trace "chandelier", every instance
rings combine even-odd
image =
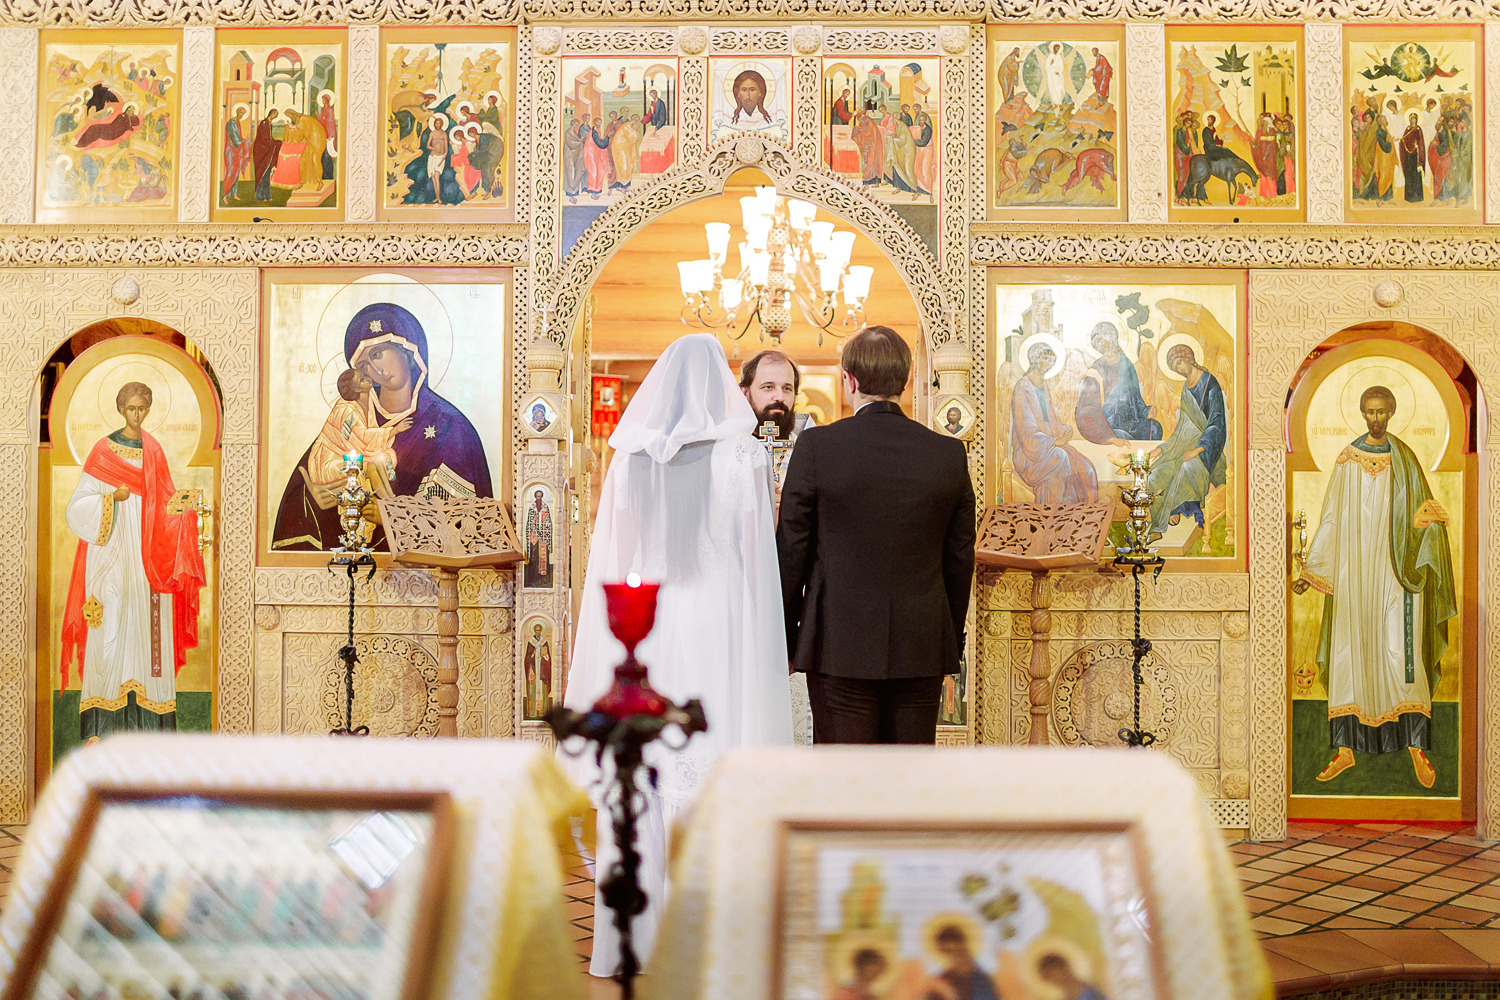
[[[818,330],[819,346],[825,332],[842,339],[862,327],[873,267],[849,264],[856,234],[835,230],[832,222],[815,220],[816,206],[810,202],[778,196],[773,187],[757,187],[755,195],[740,198],[744,239],[738,245],[740,270],[734,277],[723,277],[732,230],[729,223],[715,222],[705,224],[709,259],[678,262],[684,303],[680,316],[687,326],[706,331],[724,331],[729,340],[737,343],[757,322],[761,341],[768,336],[777,344],[791,326],[793,302],[803,318]],[[842,286],[843,311],[837,307]]]

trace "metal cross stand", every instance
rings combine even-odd
[[[1152,643],[1141,636],[1141,572],[1148,567],[1153,567],[1152,581],[1159,577],[1165,561],[1149,545],[1150,507],[1160,492],[1148,489],[1147,480],[1150,469],[1149,459],[1143,451],[1132,455],[1125,468],[1133,477],[1133,483],[1121,490],[1121,497],[1129,512],[1127,520],[1128,543],[1116,547],[1115,566],[1130,566],[1134,589],[1134,634],[1132,644],[1133,726],[1119,730],[1118,737],[1130,747],[1148,747],[1155,743],[1155,735],[1141,728],[1140,705],[1143,680],[1142,662],[1152,649]]]
[[[607,752],[614,767],[605,796],[620,857],[607,873],[600,873],[599,887],[605,906],[613,911],[613,921],[620,938],[620,979],[623,1000],[632,1000],[640,964],[633,947],[632,920],[646,908],[647,896],[638,879],[641,859],[637,846],[637,820],[646,807],[639,782],[643,774],[650,787],[656,786],[656,769],[644,762],[644,750],[670,727],[679,727],[685,739],[708,728],[698,699],[677,706],[650,687],[645,666],[636,661],[635,648],[653,627],[658,584],[641,583],[633,575],[626,584],[604,584],[610,630],[627,649],[626,660],[616,668],[613,686],[584,714],[559,706],[549,711],[546,718],[561,746],[573,736],[593,745],[595,760],[601,766]],[[588,747],[565,748],[565,752],[584,753]]]
[[[343,471],[346,478],[345,484],[335,497],[340,513],[340,523],[343,530],[340,547],[333,550],[334,554],[327,564],[331,573],[342,567],[348,576],[348,601],[347,642],[337,653],[344,663],[346,700],[345,727],[331,731],[331,735],[369,735],[368,726],[354,727],[352,721],[353,706],[355,701],[354,671],[358,658],[354,640],[354,610],[356,579],[360,567],[368,567],[366,582],[373,578],[376,567],[372,549],[366,544],[366,522],[362,511],[374,495],[359,482],[363,464],[363,455],[345,455]]]

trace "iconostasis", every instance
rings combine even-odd
[[[1480,700],[1490,638],[1477,624],[1500,559],[1476,497],[1494,462],[1483,388],[1494,381],[1496,180],[1485,169],[1498,23],[1441,21],[1413,3],[1378,24],[1364,8],[1209,12],[1183,1],[1145,21],[1088,10],[913,9],[899,0],[790,20],[771,7],[683,10],[646,22],[601,0],[452,5],[441,26],[423,5],[400,0],[373,16],[350,6],[247,5],[188,17],[128,2],[99,24],[85,11],[0,6],[0,132],[13,152],[0,166],[0,311],[18,335],[0,418],[10,529],[0,532],[0,719],[0,820],[20,820],[58,755],[87,737],[84,714],[98,709],[221,732],[326,733],[342,720],[346,593],[324,565],[339,533],[332,496],[344,453],[358,452],[392,495],[500,497],[511,506],[526,565],[460,575],[460,734],[550,740],[542,716],[563,692],[592,514],[614,424],[662,346],[691,329],[716,331],[734,367],[772,340],[750,316],[748,199],[791,217],[789,267],[803,299],[782,343],[804,366],[797,408],[822,424],[844,415],[836,368],[848,317],[895,326],[915,348],[909,413],[966,444],[983,502],[1066,502],[1118,495],[1127,453],[1152,455],[1152,530],[1168,568],[1144,596],[1141,625],[1156,647],[1146,666],[1142,721],[1193,775],[1222,826],[1273,837],[1292,815],[1470,816],[1500,831],[1500,766],[1479,734],[1500,721]],[[1320,595],[1297,591],[1300,526],[1315,535],[1338,454],[1363,432],[1357,397],[1370,382],[1397,398],[1391,433],[1409,442],[1445,526],[1456,612],[1426,689],[1432,784],[1410,755],[1372,754],[1324,782],[1334,697],[1322,679]],[[145,680],[93,693],[76,671],[121,602],[93,591],[87,559],[103,528],[71,514],[96,444],[108,452],[131,400],[173,486],[158,515],[203,567],[169,586],[142,553]],[[1102,567],[1059,576],[1052,615],[1049,742],[1111,746],[1129,697],[1129,581]],[[379,733],[426,735],[437,723],[436,587],[427,572],[384,564],[353,611],[362,672],[353,714]],[[1029,739],[1030,580],[987,574],[977,582],[965,671],[944,695],[942,743]],[[1396,324],[1385,353],[1350,354],[1370,323]],[[825,279],[830,231],[848,232],[847,253]],[[677,265],[710,264],[705,283]]]

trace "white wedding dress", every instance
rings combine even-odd
[[[603,481],[564,704],[584,712],[607,690],[625,650],[608,630],[602,584],[622,581],[631,573],[661,585],[655,628],[636,650],[654,688],[675,702],[701,699],[709,728],[678,750],[653,743],[646,759],[659,770],[658,789],[646,793],[647,809],[640,821],[641,879],[650,901],[633,926],[636,953],[649,956],[665,897],[667,832],[675,816],[691,801],[713,761],[729,747],[792,743],[791,712],[777,554],[774,541],[769,461],[765,448],[751,436],[755,416],[730,373],[723,350],[711,335],[681,337],[665,351],[634,396],[609,442],[617,452]],[[618,936],[597,892],[591,974],[608,977],[618,971]],[[596,808],[603,803],[592,752],[563,758],[573,776],[590,789]],[[597,875],[600,879],[619,855],[610,839],[609,813],[599,809]],[[682,738],[674,729],[665,736],[676,747]]]

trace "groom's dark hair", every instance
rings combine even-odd
[[[860,393],[867,396],[886,397],[898,397],[904,392],[912,371],[912,351],[904,340],[891,328],[883,326],[868,326],[856,333],[846,342],[841,355],[841,368],[855,378]]]

